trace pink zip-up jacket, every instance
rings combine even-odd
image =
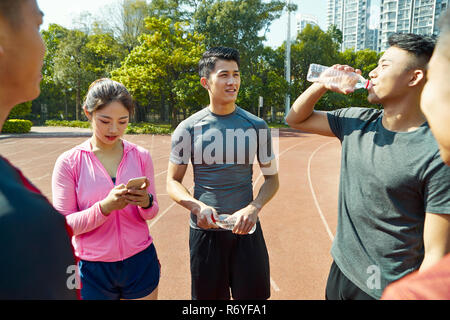
[[[152,208],[146,209],[133,205],[127,205],[124,209],[113,211],[107,216],[103,215],[100,208],[99,202],[107,197],[114,184],[107,171],[92,151],[89,139],[83,143],[60,155],[55,164],[52,179],[53,206],[65,216],[68,224],[73,230],[72,242],[77,257],[84,260],[109,262],[120,261],[128,258],[147,248],[153,242],[146,221],[155,217],[159,209],[155,191],[153,163],[149,152],[145,149],[123,139],[123,157],[118,167],[116,175],[116,185],[125,184],[131,178],[146,176],[150,182],[147,191],[153,195],[154,200]]]

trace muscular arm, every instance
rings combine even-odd
[[[296,99],[291,109],[286,118],[286,121],[290,127],[307,132],[328,136],[334,136],[334,135],[329,125],[326,112],[314,110],[314,106],[327,91],[327,90],[322,84],[314,83]]]
[[[323,82],[325,83],[314,83],[297,98],[286,118],[286,122],[293,128],[312,133],[328,136],[335,136],[332,131],[329,125],[326,112],[318,111],[314,111],[314,106],[325,93],[329,90],[339,93],[348,94],[354,90],[346,88],[341,88],[331,83]],[[346,65],[335,65],[328,70],[336,69],[345,72],[355,72],[361,75],[361,71]]]
[[[276,161],[274,158],[270,163],[266,164],[260,164],[260,166],[264,175],[265,180],[258,193],[257,197],[250,203],[260,210],[263,206],[271,200],[278,190],[279,186],[279,181],[277,172],[270,174],[263,169],[266,169],[276,167]],[[274,169],[269,169],[272,170]]]
[[[450,214],[440,214],[426,213],[423,238],[424,238],[425,255],[419,271],[423,271],[436,263],[446,255],[450,250]]]

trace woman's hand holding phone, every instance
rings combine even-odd
[[[112,189],[109,193],[107,197],[100,202],[100,206],[102,213],[106,216],[108,216],[112,211],[117,210],[123,209],[128,203],[125,197],[124,196],[128,191],[128,190],[124,184],[120,184]]]
[[[100,202],[100,207],[103,214],[107,217],[113,210],[120,210],[124,208],[129,204],[135,205],[143,207],[148,207],[150,204],[150,199],[147,192],[147,188],[150,183],[147,177],[141,177],[139,178],[133,178],[128,181],[127,185],[121,184],[113,188],[109,193],[107,197]]]
[[[145,177],[136,178],[132,179],[127,183],[127,193],[123,196],[128,204],[130,204],[146,208],[150,205],[150,198],[147,191],[147,188],[150,184],[149,179]]]

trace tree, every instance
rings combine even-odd
[[[65,92],[69,94],[75,93],[75,119],[80,120],[81,110],[82,96],[86,91],[91,82],[96,79],[109,76],[109,72],[120,65],[121,58],[125,56],[124,52],[111,35],[105,34],[97,34],[89,36],[81,31],[75,30],[69,30],[66,35],[59,43],[53,59],[54,66],[54,80],[56,84],[64,87]]]
[[[140,45],[134,48],[120,68],[112,72],[113,78],[124,84],[130,91],[139,105],[145,106],[152,104],[153,110],[159,110],[162,116],[166,107],[171,115],[172,128],[177,125],[177,114],[179,110],[187,112],[198,107],[206,102],[206,95],[199,83],[199,77],[197,73],[197,66],[202,53],[205,49],[203,43],[204,37],[195,32],[186,32],[186,24],[177,22],[173,23],[171,19],[148,17],[146,21],[146,32],[139,39]]]
[[[105,16],[99,19],[102,20],[97,24],[104,28],[103,32],[112,34],[119,42],[122,45],[127,49],[128,53],[132,51],[133,48],[139,45],[139,40],[140,35],[146,32],[145,23],[145,18],[151,15],[150,5],[144,0],[121,0],[121,1],[107,7],[105,11]]]
[[[306,80],[307,72],[311,63],[315,63],[330,66],[337,64],[346,64],[361,70],[364,77],[368,79],[368,74],[376,65],[379,57],[374,51],[367,49],[356,52],[352,50],[347,50],[342,53],[339,52],[339,37],[340,33],[338,29],[333,27],[329,28],[327,32],[323,32],[319,27],[315,26],[307,25],[302,32],[298,34],[296,42],[291,46],[292,60],[292,66],[294,78],[291,90],[293,96],[296,97],[306,90],[311,84]],[[345,95],[328,91],[316,105],[316,109],[323,110],[331,110],[339,108],[353,107],[377,107],[367,102],[367,91],[363,90],[356,90],[353,94]]]
[[[315,63],[329,66],[337,63],[339,56],[338,50],[340,46],[335,42],[330,34],[321,30],[318,26],[312,26],[308,24],[299,35],[298,33],[296,41],[291,45],[291,61],[292,73],[291,96],[296,97],[306,90],[311,84],[306,80],[308,71],[310,64]],[[330,98],[329,96],[328,99],[320,99],[317,105],[317,108],[326,108],[329,102]],[[331,99],[336,102],[341,98],[336,95],[336,99]],[[285,43],[282,48],[283,56],[285,49]],[[331,93],[331,98],[335,97]]]
[[[79,121],[81,113],[81,94],[96,77],[86,70],[85,66],[88,65],[88,54],[86,49],[86,45],[88,41],[88,36],[80,31],[74,30],[70,30],[64,40],[60,42],[54,60],[54,70],[55,82],[69,88],[69,90],[74,90],[76,99],[75,112],[75,119]]]
[[[356,52],[350,49],[349,49],[340,54],[340,64],[344,64],[352,66],[356,69],[360,69],[364,78],[368,79],[370,71],[376,67],[381,54],[377,54],[375,51],[368,49],[361,50]],[[367,100],[367,90],[358,90],[353,93],[348,95],[346,101],[347,107],[353,106],[354,107],[366,107],[379,108],[381,107],[376,105],[370,104]]]
[[[192,20],[195,31],[205,35],[205,46],[208,48],[216,46],[226,46],[235,48],[240,52],[241,62],[241,87],[237,103],[242,107],[257,114],[258,96],[268,97],[266,101],[270,100],[266,88],[269,80],[269,71],[263,63],[265,34],[273,21],[281,16],[282,11],[285,5],[285,1],[273,1],[267,2],[259,0],[229,0],[225,1],[211,0],[191,1],[195,6]],[[279,77],[275,80],[276,73],[271,72],[270,79],[280,85]]]
[[[11,111],[8,116],[8,119],[22,119],[31,113],[32,107],[32,102],[30,101],[28,101],[15,106]]]
[[[189,8],[193,8],[195,13],[196,8],[198,5],[199,1],[193,0],[152,0],[149,4],[150,16],[158,18],[168,18],[175,22],[187,22],[191,21],[192,17],[192,12],[189,11]]]
[[[279,18],[284,7],[284,1],[276,1],[264,2],[260,0],[240,0],[214,1],[208,0],[199,4],[193,18],[194,26],[194,30],[205,35],[205,44],[207,48],[215,46],[227,46],[235,48],[240,51],[241,57],[243,74],[252,74],[255,70],[264,48],[263,42],[265,39],[265,34],[274,19]]]
[[[118,69],[128,53],[127,48],[121,46],[117,40],[110,34],[104,33],[96,34],[88,36],[88,39],[86,43],[86,52],[89,56],[86,62],[88,63],[86,69],[99,76],[104,76],[109,77],[112,70]]]
[[[49,118],[60,118],[61,115],[65,115],[65,118],[68,118],[68,105],[72,103],[69,96],[68,96],[66,87],[60,83],[56,83],[54,79],[54,62],[59,45],[65,38],[69,32],[69,30],[57,24],[50,24],[47,30],[43,30],[41,33],[46,46],[46,51],[42,72],[43,78],[41,82],[41,93],[39,97],[32,102],[32,120],[40,122],[40,116],[43,112],[45,105]]]
[[[284,77],[284,59],[279,50],[274,50],[269,47],[265,47],[257,65],[256,72],[249,77],[245,76],[242,83],[237,103],[242,106],[246,106],[246,109],[251,111],[255,114],[258,114],[259,96],[263,97],[263,107],[260,114],[263,119],[266,116],[271,107],[274,107],[275,111],[284,111],[284,95],[288,92],[289,88],[288,84]]]
[[[343,39],[343,35],[341,30],[337,28],[337,26],[333,24],[328,27],[327,34],[329,34],[333,40],[334,41],[338,44],[339,44],[339,48],[341,46]]]

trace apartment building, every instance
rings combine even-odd
[[[439,33],[438,22],[441,15],[448,7],[450,0],[381,0],[380,15],[380,24],[379,28],[377,52],[385,51],[388,47],[388,39],[391,34],[396,32],[405,33],[414,33],[424,35],[436,35]]]
[[[342,51],[352,48],[357,51],[368,48],[376,51],[378,40],[378,32],[369,28],[369,23],[371,11],[371,0],[328,0],[327,13],[327,28],[332,24],[336,25],[343,33],[343,41],[341,47]]]
[[[296,17],[296,27],[297,33],[301,33],[304,28],[309,24],[313,26],[319,26],[318,19],[316,16],[304,14],[297,14]]]

